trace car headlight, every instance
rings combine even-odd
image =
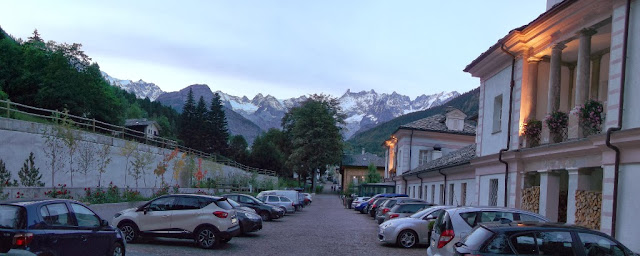
[[[261,220],[261,217],[258,215],[250,213],[245,213],[245,216],[250,219],[255,220]]]
[[[381,223],[380,228],[384,230],[385,229],[391,226],[392,224],[388,222],[386,222],[382,224]]]

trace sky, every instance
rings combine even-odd
[[[386,0],[334,0],[312,1],[282,0],[197,0],[175,1],[153,0],[120,1],[71,0],[13,1],[0,1],[0,26],[9,34],[26,40],[36,28],[45,41],[81,43],[85,52],[109,75],[117,78],[153,82],[165,91],[176,91],[192,84],[207,84],[213,91],[220,90],[230,95],[252,97],[261,92],[282,99],[317,93],[340,97],[348,88],[353,92],[374,90],[379,93],[395,92],[415,98],[420,95],[454,90],[462,93],[479,86],[479,80],[462,71],[464,67],[513,29],[528,23],[545,11],[546,1],[540,0],[437,1],[419,0],[390,1]]]

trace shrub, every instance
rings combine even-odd
[[[70,199],[74,199],[70,192],[66,187],[68,185],[64,184],[58,184],[58,186],[54,186],[53,189],[48,191],[44,193],[46,197],[53,198]]]
[[[579,118],[580,125],[584,130],[586,134],[598,134],[601,130],[601,126],[603,122],[603,106],[600,102],[590,99],[585,104],[581,106],[577,114]]]
[[[542,122],[534,119],[530,119],[524,124],[523,129],[524,127],[523,132],[528,141],[531,145],[528,146],[534,147],[532,146],[537,146],[539,143],[542,127]]]
[[[563,132],[564,130],[568,125],[568,116],[566,113],[559,111],[554,111],[545,118],[545,122],[551,133],[553,133],[558,134]]]

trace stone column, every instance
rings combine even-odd
[[[549,81],[549,85],[547,104],[547,114],[551,114],[553,111],[557,111],[559,109],[560,101],[561,74],[562,50],[567,47],[562,43],[557,43],[552,49],[550,64]],[[549,143],[550,139],[549,140],[550,133],[548,128],[544,124],[541,137],[542,143]]]
[[[524,97],[521,102],[528,105],[526,105],[524,120],[525,122],[536,117],[537,92],[538,80],[538,67],[541,60],[540,58],[530,57],[532,58],[528,58],[527,65],[528,63],[528,77],[526,87],[523,89],[524,93]]]
[[[589,98],[594,100],[598,100],[599,95],[600,83],[601,60],[603,55],[602,54],[598,54],[592,58],[592,64],[591,81],[590,96]]]
[[[539,213],[544,216],[548,218],[552,222],[558,222],[558,215],[559,195],[560,189],[559,184],[560,176],[548,170],[540,171],[540,192]]]
[[[567,169],[569,176],[568,188],[567,209],[567,224],[575,224],[576,202],[576,198],[575,198],[577,190],[590,190],[590,177],[591,169],[579,168],[573,168],[571,169]]]
[[[575,79],[574,81],[575,69],[575,65],[573,64],[571,64],[566,67],[569,69],[569,81],[568,100],[568,109],[572,109],[572,106],[573,108],[575,101],[574,103],[575,96],[574,91]]]
[[[577,115],[580,106],[586,102],[589,96],[590,63],[591,41],[591,37],[597,32],[592,29],[583,29],[580,33],[576,79],[576,90],[574,107],[569,116],[569,124],[568,135],[569,139],[580,138],[582,137],[582,130],[579,124],[579,118]]]

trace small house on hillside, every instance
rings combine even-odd
[[[145,137],[148,138],[153,138],[157,136],[159,136],[160,127],[156,121],[144,119],[127,119],[125,122],[125,127],[139,132],[144,133]]]

